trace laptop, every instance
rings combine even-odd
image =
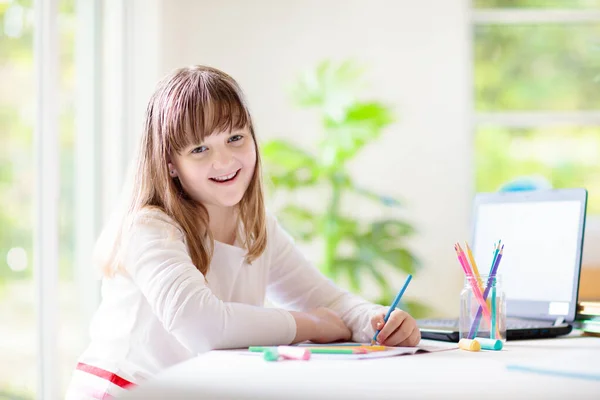
[[[487,273],[492,260],[493,246],[500,239],[505,246],[503,257],[498,271],[506,297],[507,323],[507,340],[530,339],[565,335],[571,332],[576,314],[587,203],[587,189],[559,189],[512,192],[484,193],[476,195],[474,201],[472,238],[471,245],[480,273]],[[459,342],[458,319],[423,319],[417,321],[424,339]],[[459,303],[459,292],[455,299]]]

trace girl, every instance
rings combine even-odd
[[[96,262],[103,271],[102,301],[91,324],[91,343],[79,360],[68,390],[67,399],[106,399],[144,381],[161,370],[212,349],[243,348],[252,345],[282,345],[310,340],[319,343],[342,341],[369,342],[377,329],[382,329],[378,337],[380,343],[392,346],[416,346],[421,338],[413,317],[396,309],[384,327],[385,307],[373,304],[338,288],[309,263],[274,218],[265,209],[261,179],[261,162],[250,113],[237,83],[222,71],[203,66],[195,66],[178,70],[162,81],[150,100],[129,196],[120,215],[103,231],[96,248]],[[282,308],[264,308],[266,298]]]

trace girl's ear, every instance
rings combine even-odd
[[[174,165],[170,162],[167,163],[167,164],[169,172],[169,175],[173,178],[177,177],[178,175]]]

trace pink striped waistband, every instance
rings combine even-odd
[[[79,362],[76,367],[76,369],[99,377],[104,379],[120,387],[125,389],[129,389],[137,386],[133,383],[109,371],[93,366],[83,363]]]

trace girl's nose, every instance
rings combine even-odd
[[[214,152],[213,168],[218,171],[219,170],[224,170],[226,169],[232,164],[233,158],[230,152],[226,150],[222,150],[218,152]]]

